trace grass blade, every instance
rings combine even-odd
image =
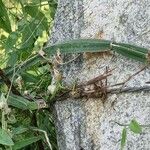
[[[105,40],[91,39],[78,39],[76,40],[66,41],[66,42],[55,44],[51,46],[44,48],[44,52],[45,50],[46,54],[53,55],[51,54],[56,54],[58,49],[59,51],[60,49],[60,53],[73,53],[90,52],[96,52],[105,51],[109,49],[110,47],[110,41]]]
[[[127,129],[125,127],[122,131],[121,146],[121,150],[123,150],[124,147],[126,143],[127,135]]]

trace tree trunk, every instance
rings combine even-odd
[[[134,118],[142,125],[150,124],[150,92],[139,91],[137,92],[132,92],[109,94],[103,93],[103,98],[94,98],[86,97],[78,99],[70,98],[61,101],[57,101],[55,104],[56,117],[55,121],[57,130],[58,145],[60,150],[120,150],[120,142],[123,126],[119,126],[116,122],[123,124],[129,124],[132,119]],[[49,41],[52,43],[78,38],[97,38],[133,44],[145,47],[150,48],[150,0],[113,0],[109,1],[103,0],[59,0],[57,13],[55,19],[54,27],[52,37]],[[106,72],[106,70],[112,70],[112,75],[107,77],[107,80],[103,80],[100,86],[110,86],[125,81],[127,81],[124,86],[120,85],[114,87],[114,88],[125,87],[129,88],[140,87],[147,85],[146,82],[150,81],[150,68],[148,68],[141,70],[144,66],[144,64],[117,54],[110,55],[102,54],[87,54],[87,53],[78,57],[73,61],[62,66],[61,67],[63,74],[65,85],[71,85],[77,78],[78,84],[82,83]],[[127,141],[125,149],[134,150],[150,150],[150,128],[143,128],[142,133],[140,134],[135,134],[129,130],[127,134]],[[68,61],[77,55],[66,55],[64,60]]]

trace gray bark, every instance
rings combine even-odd
[[[124,124],[129,124],[134,117],[140,124],[150,124],[150,92],[145,92],[137,91],[139,92],[109,94],[104,104],[100,98],[96,99],[90,98],[77,99],[69,98],[65,100],[56,102],[55,105],[56,116],[55,120],[57,131],[58,146],[60,150],[116,150],[120,149],[120,140],[123,127],[113,122],[115,121]],[[104,0],[59,0],[57,13],[55,19],[54,27],[52,37],[49,43],[53,43],[81,37],[82,38],[94,38],[99,32],[103,33],[100,38],[104,39],[134,44],[148,48],[150,48],[150,0],[110,0],[112,1]],[[107,84],[111,85],[125,81],[130,76],[141,69],[145,64],[124,57],[117,54],[114,57],[105,55],[102,57],[93,57],[89,59],[85,59],[83,55],[72,62],[62,66],[62,70],[65,81],[65,84],[70,85],[77,78],[78,83],[82,83],[105,72],[106,67],[115,68],[112,73],[108,78]],[[150,128],[143,128],[142,134],[135,134],[132,132],[128,132],[127,139],[127,143],[125,149],[132,150],[150,150]],[[148,84],[144,83],[150,80],[150,67],[141,72],[126,83],[125,87],[143,86]],[[72,55],[68,56],[64,56],[66,61],[72,58]]]

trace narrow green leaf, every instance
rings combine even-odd
[[[123,43],[117,43],[113,42],[113,44],[117,44],[121,47],[125,47],[132,50],[141,52],[147,54],[148,53],[148,49],[143,47],[141,47],[134,45]]]
[[[66,41],[61,43],[55,44],[51,46],[45,47],[44,50],[46,53],[51,55],[57,53],[57,51],[60,51],[60,53],[73,53],[90,52],[99,52],[103,51],[103,52],[107,50],[114,51],[127,57],[130,58],[143,62],[147,62],[148,49],[140,47],[132,45],[121,43],[113,43],[110,41],[105,40],[91,39],[76,39],[74,40]]]
[[[11,31],[11,26],[9,18],[7,12],[5,8],[5,6],[2,1],[3,0],[0,0],[0,28],[1,28],[7,32],[10,33]]]
[[[40,60],[44,60],[42,59],[44,58],[39,55],[37,54],[27,60],[25,60],[25,62],[16,66],[15,69],[16,70],[18,74],[26,70],[27,69],[28,69],[32,66],[40,62]],[[5,74],[9,77],[12,76],[13,72],[14,72],[14,68],[10,67],[9,67],[5,69],[4,70]]]
[[[23,80],[27,82],[36,83],[40,80],[40,78],[36,76],[26,72],[21,74]]]
[[[0,144],[10,146],[14,145],[14,143],[8,133],[4,130],[0,128]]]
[[[18,74],[23,72],[24,71],[28,69],[32,66],[41,63],[39,62],[45,59],[41,56],[37,54],[35,55],[34,56],[29,58],[29,59],[24,61],[22,64],[18,64],[15,68],[14,67],[8,67],[4,69],[4,71],[7,77],[11,77],[13,75],[14,71],[14,69],[16,69],[15,70]],[[0,83],[3,83],[3,81],[0,77]]]
[[[32,101],[32,102],[22,97],[12,94],[11,94],[8,99],[8,105],[10,105],[17,108],[24,110],[32,110],[30,111],[39,109],[39,107],[40,107],[38,103],[40,102],[38,101]],[[45,106],[46,105],[45,102],[43,102],[44,104],[43,105],[41,104],[42,109],[44,107],[44,108],[48,106]]]
[[[40,140],[41,138],[42,140],[42,136],[36,136],[38,137],[33,136],[35,137],[29,137],[31,138],[24,139],[15,143],[13,147],[13,150],[15,150],[23,148],[31,144]]]
[[[142,132],[142,128],[139,124],[135,119],[133,119],[130,124],[129,126],[130,130],[134,132],[135,133],[140,134]]]
[[[76,39],[74,40],[67,41],[60,43],[54,44],[51,46],[44,47],[43,50],[48,55],[53,55],[57,53],[59,51],[63,54],[70,53],[74,53],[93,52],[103,52],[108,50],[110,51],[114,50],[114,51],[123,55],[129,58],[132,58],[139,61],[143,62],[147,62],[147,58],[146,49],[141,48],[141,50],[139,50],[140,48],[135,46],[131,47],[128,45],[120,43],[113,44],[111,41],[94,39]],[[26,62],[22,65],[18,65],[16,68],[17,71],[18,67],[20,70],[16,72],[18,73],[22,72],[26,69],[34,64],[38,63],[39,61],[44,59],[39,55],[38,54],[25,61]],[[35,39],[32,41],[31,39],[35,38],[26,34],[24,38],[25,42],[22,44],[26,46],[33,45]],[[13,68],[8,68],[10,69],[5,69],[6,72],[5,72],[7,76],[11,76],[13,72]],[[30,41],[31,43],[26,44],[27,41]],[[27,33],[29,31],[27,30],[23,32]],[[31,34],[31,32],[28,33]]]
[[[29,129],[22,126],[18,126],[20,127],[14,128],[12,130],[12,134],[16,134],[15,135],[24,133],[25,132]]]
[[[127,129],[125,127],[122,131],[121,144],[121,149],[123,150],[124,147],[126,143],[127,135]]]
[[[112,50],[113,50],[118,53],[123,55],[124,56],[128,57],[126,58],[131,58],[142,62],[146,62],[147,60],[147,54],[144,52],[140,51],[137,49],[132,48],[132,46],[130,47],[131,48],[127,47],[121,45],[123,44],[120,43],[112,45]]]
[[[28,109],[28,103],[30,102],[25,99],[19,96],[13,95],[11,94],[8,99],[8,105],[10,105],[17,108],[24,110]]]
[[[90,39],[77,39],[73,40],[67,41],[61,43],[55,44],[51,46],[45,47],[44,50],[46,53],[46,54],[50,54],[51,55],[56,54],[58,50],[63,54],[64,53],[75,53],[92,52],[99,52],[103,51],[110,50],[110,44],[111,42],[106,40]]]

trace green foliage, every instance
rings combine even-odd
[[[127,131],[128,129],[133,132],[133,133],[138,134],[142,133],[142,127],[149,127],[149,124],[148,126],[146,125],[141,125],[134,119],[132,119],[130,123],[130,124],[125,125],[123,124],[118,123],[116,122],[118,125],[123,126],[124,126],[123,131],[122,129],[121,142],[121,150],[123,150],[126,144],[127,138]]]
[[[38,108],[38,104],[36,102],[32,102],[20,96],[15,95],[11,94],[8,99],[8,105],[12,106],[19,109],[26,110],[31,110],[32,111],[33,110],[37,110]]]
[[[0,39],[0,85],[0,149],[23,149],[27,148],[31,149],[38,150],[42,147],[45,149],[49,149],[50,143],[54,150],[57,149],[56,135],[54,126],[53,121],[51,118],[51,113],[47,108],[46,102],[49,100],[49,96],[47,92],[47,88],[51,83],[51,65],[40,56],[36,54],[43,46],[48,39],[51,27],[52,27],[55,13],[57,6],[57,2],[54,0],[14,0],[10,1],[8,0],[4,1],[0,0],[0,32],[1,30]],[[17,91],[18,94],[14,94],[13,91]],[[49,144],[44,144],[49,140]],[[33,130],[34,127],[37,130]]]
[[[37,137],[34,136],[26,139],[24,139],[19,141],[14,144],[12,148],[15,150],[17,150],[25,147],[35,142],[39,141],[42,137],[40,136],[35,136]]]
[[[123,43],[118,43],[106,40],[90,39],[76,39],[74,40],[66,41],[62,43],[55,44],[51,46],[45,47],[44,50],[46,53],[47,54],[51,55],[57,53],[58,49],[61,53],[73,53],[90,52],[103,52],[107,50],[108,51],[113,51],[118,53],[122,55],[128,57],[126,58],[131,58],[139,61],[144,62],[146,63],[150,61],[148,56],[149,54],[149,50],[145,48],[132,45]]]
[[[0,128],[0,144],[10,146],[14,145],[14,142],[13,142],[11,137],[10,136],[7,132],[8,131],[4,131],[6,130]]]
[[[134,119],[130,122],[129,128],[131,131],[137,134],[140,134],[142,131],[142,129],[138,122]]]
[[[41,147],[47,149],[51,147],[55,150],[57,146],[55,130],[50,110],[48,110],[45,104],[39,106],[38,101],[42,99],[42,101],[47,102],[55,95],[47,93],[48,86],[50,87],[52,92],[53,87],[51,73],[51,64],[45,59],[37,53],[45,44],[49,35],[49,31],[52,26],[55,12],[57,7],[57,2],[54,0],[20,0],[4,1],[0,0],[0,28],[1,32],[0,39],[0,53],[1,57],[0,66],[0,94],[2,95],[0,98],[0,138],[0,148],[7,149],[8,145],[12,149],[22,149],[26,148],[40,150]],[[144,62],[149,62],[149,56],[148,49],[123,43],[117,43],[105,40],[89,39],[79,39],[77,40],[72,40],[56,44],[46,47],[43,49],[46,54],[53,55],[60,51],[62,53],[98,52],[107,50],[116,52],[130,58]],[[141,133],[141,127],[136,120],[132,120],[128,128],[135,133]],[[126,143],[127,137],[127,128],[124,128],[122,132],[121,147],[123,149]],[[57,88],[54,93],[63,88],[60,83],[57,83]],[[45,142],[48,143],[45,147]],[[46,109],[39,109],[44,108]]]
[[[5,43],[5,49],[8,53],[11,49],[13,49],[16,42],[19,37],[19,33],[17,32],[11,32],[8,37]]]
[[[124,127],[122,131],[121,144],[121,149],[123,149],[126,143],[127,135],[127,129],[125,128]]]
[[[72,40],[66,41],[62,43],[55,44],[51,46],[44,48],[44,50],[47,54],[51,55],[56,53],[58,49],[61,53],[73,53],[90,52],[98,52],[106,50],[110,48],[110,41],[105,40],[91,39],[74,39],[76,40]]]
[[[4,29],[6,32],[10,33],[12,31],[11,28],[10,21],[5,7],[2,1],[3,0],[0,0],[0,28]]]
[[[76,39],[74,40],[66,41],[61,43],[57,43],[53,45],[45,47],[43,49],[46,54],[50,55],[50,56],[58,53],[59,52],[62,54],[71,53],[96,52],[113,51],[118,53],[129,58],[136,59],[134,60],[140,61],[145,63],[149,63],[149,53],[147,48],[140,47],[128,44],[122,43],[117,43],[106,40],[90,39]],[[40,55],[37,54],[32,57],[31,57],[21,66],[19,66],[20,70],[19,72],[23,72],[25,68],[26,69],[34,64],[38,63],[39,61],[44,60]],[[12,68],[10,69],[5,71],[8,76],[11,75],[12,75],[13,71]],[[14,67],[17,69],[18,69],[18,67]]]

